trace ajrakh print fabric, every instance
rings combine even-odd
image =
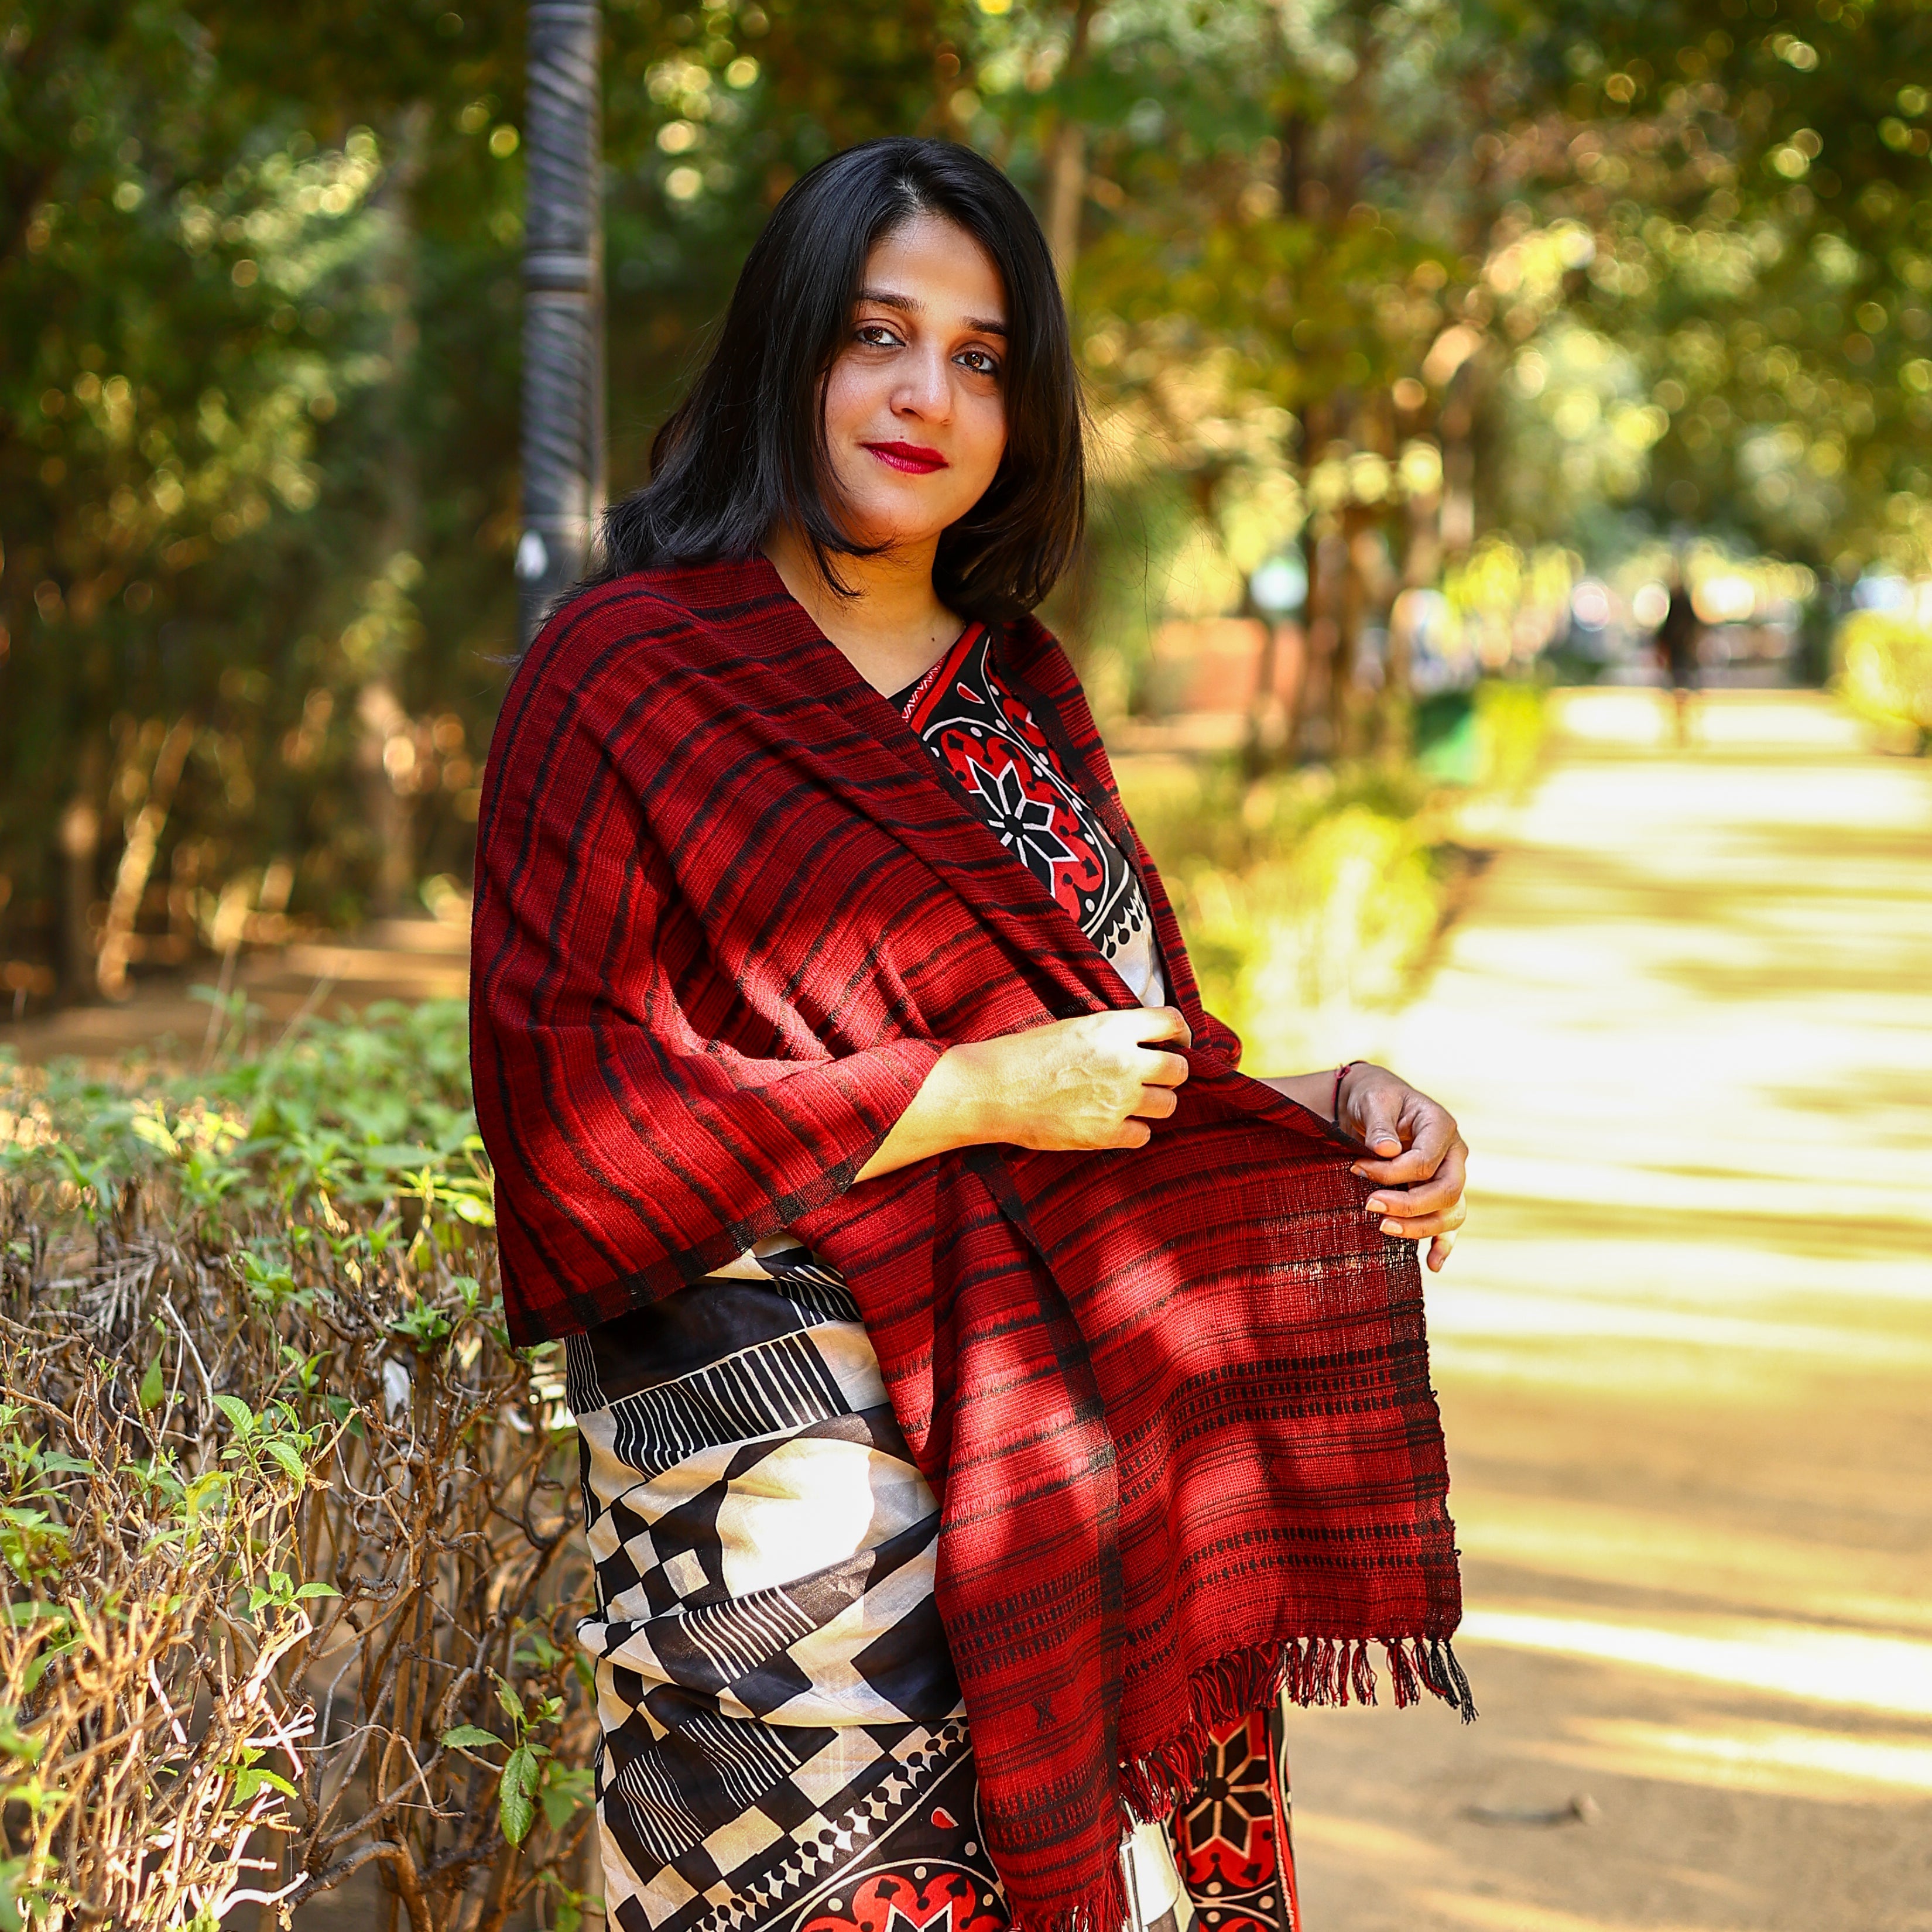
[[[1004,1932],[1009,1911],[978,1820],[976,1767],[930,1588],[938,1509],[897,1431],[856,1308],[839,1277],[800,1250],[766,1258],[770,1280],[711,1280],[568,1342],[568,1396],[578,1420],[598,1606],[579,1629],[594,1666],[604,1738],[596,1774],[608,1916],[624,1932]],[[1215,1736],[1197,1796],[1169,1820],[1172,1865],[1210,1932],[1296,1932],[1276,1712],[1243,1719]]]
[[[1289,1786],[1282,1708],[1280,1703],[1218,1730],[1204,1756],[1200,1783],[1169,1820],[1169,1832],[1180,1876],[1203,1932],[1301,1932],[1290,1830]]]
[[[1004,847],[1054,896],[1144,1006],[1160,1006],[1166,996],[1154,952],[1152,918],[1138,876],[1064,767],[1040,716],[1003,680],[994,659],[992,634],[982,626],[971,623],[925,676],[892,700],[940,769]]]
[[[938,1507],[901,1438],[856,1306],[838,1278],[799,1251],[770,1261],[771,1281],[711,1280],[568,1342],[568,1396],[578,1424],[590,1545],[596,1567],[598,1608],[579,1628],[596,1672],[603,1740],[597,1775],[609,1912],[622,1932],[690,1932],[784,1924],[890,1834],[904,1835],[927,1816],[920,1857],[932,1862],[934,1807],[956,1818],[952,1861],[982,1892],[996,1883],[969,1810],[973,1786],[960,1696],[932,1597]]]
[[[1379,1234],[1348,1147],[1322,1120],[1236,1070],[1238,1042],[1203,1009],[1171,907],[1123,809],[1071,665],[1030,618],[994,627],[1000,680],[1031,710],[1146,892],[1168,992],[1193,1033],[1177,1112],[1131,1154],[961,1149],[857,1186],[854,1180],[948,1047],[1130,1005],[1134,997],[1078,922],[964,804],[887,700],[862,682],[760,559],[640,574],[584,591],[554,615],[517,670],[499,715],[480,819],[471,1000],[476,1104],[493,1164],[508,1324],[517,1342],[572,1334],[662,1300],[789,1228],[850,1285],[914,1464],[942,1498],[933,1592],[971,1726],[982,1826],[1014,1916],[1031,1932],[1118,1924],[1126,1904],[1118,1846],[1122,1805],[1151,1819],[1191,1793],[1215,1729],[1275,1700],[1340,1702],[1373,1694],[1372,1648],[1385,1657],[1399,1702],[1430,1690],[1468,1714],[1467,1688],[1448,1647],[1461,1599],[1414,1250]]]

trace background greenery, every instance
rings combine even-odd
[[[196,1071],[138,1060],[111,1077],[68,1063],[41,1072],[0,1060],[0,1927],[202,1932],[380,1875],[366,1923],[418,1932],[497,1932],[507,1924],[576,1928],[587,1891],[593,1693],[572,1633],[591,1589],[558,1346],[512,1352],[502,1328],[489,1178],[470,1107],[465,1010],[453,1000],[253,1034],[259,1016],[221,1002],[212,1051]]]
[[[1032,194],[1065,260],[1096,418],[1094,541],[1052,610],[1113,712],[1145,697],[1149,631],[1161,618],[1242,610],[1254,566],[1298,546],[1312,568],[1312,670],[1286,748],[1322,758],[1407,743],[1400,652],[1378,695],[1350,670],[1400,590],[1532,569],[1540,544],[1595,568],[1672,532],[1805,566],[1826,605],[1868,568],[1922,573],[1932,542],[1932,11],[1918,0],[609,0],[606,57],[612,487],[629,485],[766,208],[801,169],[844,142],[892,130],[946,134],[981,146]],[[21,0],[0,28],[0,948],[14,992],[90,980],[105,926],[135,969],[226,940],[411,905],[417,879],[466,873],[478,766],[513,644],[521,11],[504,0],[242,6],[228,0]],[[1918,677],[1910,637],[1868,686]]]

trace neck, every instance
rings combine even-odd
[[[796,530],[786,527],[770,533],[762,548],[789,592],[866,682],[889,697],[918,680],[959,634],[962,621],[942,604],[931,577],[938,538],[864,557],[835,556],[832,560],[838,577],[854,594],[842,596],[823,580],[808,543]]]

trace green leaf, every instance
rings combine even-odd
[[[594,1774],[587,1767],[567,1768],[553,1762],[546,1766],[541,1800],[546,1819],[553,1830],[561,1830],[577,1812],[594,1802]]]
[[[161,1120],[148,1114],[136,1112],[129,1124],[135,1136],[170,1156],[178,1155],[180,1150],[178,1141]]]
[[[0,1750],[20,1763],[30,1766],[38,1762],[44,1748],[44,1740],[19,1730],[15,1721],[16,1712],[11,1706],[0,1706]]]
[[[303,1584],[294,1592],[294,1599],[298,1601],[314,1598],[339,1598],[342,1594],[334,1585],[322,1581],[312,1581]]]
[[[137,1400],[140,1408],[144,1412],[151,1411],[160,1405],[164,1394],[162,1354],[158,1351],[142,1376],[137,1392]]]
[[[296,1788],[286,1777],[261,1767],[251,1766],[242,1768],[236,1773],[232,1802],[238,1805],[246,1805],[264,1788],[271,1788],[292,1799],[298,1797]]]
[[[504,1835],[512,1845],[521,1845],[535,1822],[536,1810],[533,1795],[538,1769],[536,1757],[527,1746],[520,1746],[512,1751],[504,1769],[500,1784],[500,1817]]]
[[[494,1734],[476,1725],[466,1724],[455,1727],[443,1734],[440,1742],[446,1747],[457,1748],[482,1748],[500,1744],[502,1741]]]
[[[245,1437],[253,1432],[257,1419],[246,1403],[230,1394],[218,1394],[214,1398],[216,1405],[227,1418],[238,1436]]]
[[[28,1859],[23,1856],[7,1860],[0,1868],[0,1932],[28,1932],[28,1922],[23,1912],[19,1890],[26,1873]]]
[[[283,1440],[271,1438],[264,1445],[266,1451],[293,1480],[300,1482],[306,1480],[307,1471],[298,1452],[292,1444]]]

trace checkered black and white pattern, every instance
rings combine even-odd
[[[598,1573],[598,1611],[579,1626],[596,1671],[603,1739],[598,1780],[609,1917],[624,1932],[729,1932],[782,1912],[786,1901],[817,1891],[968,1754],[961,1699],[932,1598],[938,1508],[898,1434],[871,1346],[837,1275],[817,1265],[778,1263],[766,1288],[784,1307],[761,1340],[610,1400],[596,1334],[572,1343],[569,1376],[582,1445],[589,1539]]]

